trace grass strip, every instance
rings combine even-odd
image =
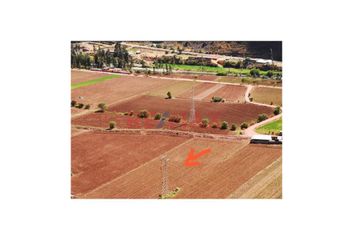
[[[111,74],[113,75],[109,75],[97,78],[98,79],[89,80],[84,82],[76,83],[72,83],[71,85],[71,89],[74,89],[95,84],[101,82],[108,80],[110,80],[114,78],[118,78],[119,76],[120,75],[115,75]]]
[[[282,131],[282,118],[279,119],[274,121],[267,124],[256,129],[256,132],[262,134],[268,134],[274,132],[276,134]]]

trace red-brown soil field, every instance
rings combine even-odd
[[[135,77],[127,76],[121,76],[118,78],[83,87],[78,88],[71,91],[72,100],[76,100],[85,104],[92,104],[95,108],[99,103],[103,102],[107,104],[111,104],[116,102],[125,98],[132,97],[136,95],[142,94],[154,89],[167,86],[176,82],[172,80],[162,80],[154,78]],[[83,97],[83,100],[79,99],[79,96]]]
[[[128,116],[123,116],[117,113],[113,112],[106,112],[102,113],[91,113],[80,116],[72,119],[72,125],[86,126],[108,128],[110,121],[116,121],[116,128],[141,129],[156,129],[160,122],[160,120],[148,119],[142,119],[135,116],[132,117]],[[222,130],[218,128],[211,128],[211,125],[204,129],[197,124],[189,124],[185,122],[177,123],[172,122],[165,120],[163,126],[160,128],[164,129],[184,131],[189,131],[201,133],[223,134],[223,135],[232,133],[228,130]]]
[[[215,84],[213,83],[196,83],[194,90],[194,96],[196,96],[211,88],[215,86]],[[192,98],[193,94],[193,91],[191,87],[189,90],[177,96],[179,98]]]
[[[210,101],[213,96],[216,96],[224,98],[226,101],[227,102],[233,102],[235,103],[239,101],[241,103],[245,101],[245,100],[244,96],[246,91],[246,87],[242,86],[232,85],[225,85],[225,86],[204,98],[203,100]]]
[[[103,133],[92,132],[85,133],[72,137],[72,194],[77,195],[86,193],[111,180],[128,172],[180,144],[188,140],[188,138],[179,137],[163,136],[124,135],[109,133]]]
[[[86,81],[91,80],[105,76],[109,75],[108,74],[97,72],[90,72],[86,71],[72,70],[71,73],[71,83],[78,83]]]
[[[183,142],[178,146],[162,154],[167,156],[169,160],[168,163],[169,185],[170,191],[178,186],[182,190],[177,194],[176,198],[226,198],[237,190],[241,186],[264,168],[280,157],[282,152],[281,147],[277,146],[259,146],[249,145],[247,141],[227,142],[221,142],[212,140],[192,139]],[[151,159],[151,160],[129,172],[116,178],[85,195],[80,196],[84,198],[157,198],[161,191],[161,167],[160,158]],[[191,148],[198,152],[209,147],[211,152],[197,159],[201,164],[195,167],[187,167],[183,164],[184,160]]]
[[[199,122],[204,118],[209,118],[210,122],[217,122],[226,121],[229,123],[241,124],[243,122],[251,122],[256,120],[259,114],[265,113],[270,116],[273,112],[273,108],[251,104],[237,104],[215,103],[197,101],[195,102],[196,118],[197,122]],[[158,113],[170,112],[171,115],[176,115],[178,114],[182,116],[184,120],[188,119],[191,106],[191,100],[181,99],[164,99],[160,97],[148,96],[142,96],[131,100],[116,104],[109,108],[110,111],[121,112],[128,112],[132,110],[136,113],[144,109],[148,110],[153,116]]]

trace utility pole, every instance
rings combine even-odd
[[[195,121],[195,109],[194,94],[195,80],[195,78],[193,82],[192,93],[192,104],[190,112],[189,121],[189,123],[194,123]]]
[[[162,156],[161,158],[161,162],[162,180],[162,185],[161,196],[162,196],[168,193],[168,164],[167,164],[169,159],[165,156]]]

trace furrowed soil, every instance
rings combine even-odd
[[[269,146],[250,146],[247,141],[229,142],[220,142],[212,140],[198,139],[192,139],[163,154],[168,158],[169,187],[171,191],[178,186],[181,190],[175,198],[226,198],[260,171],[277,159],[281,154],[281,148]],[[155,158],[143,165],[117,178],[87,194],[82,198],[157,198],[161,191],[161,165],[160,158]],[[195,149],[196,153],[204,149],[210,149],[210,152],[197,159],[199,166],[191,167],[187,167],[183,164],[185,159],[191,149]]]
[[[246,91],[246,87],[242,86],[232,85],[224,85],[223,87],[204,98],[203,100],[208,101],[210,101],[211,100],[213,96],[222,97],[226,102],[235,103],[243,103],[245,100],[244,96]]]
[[[102,113],[92,113],[80,116],[71,120],[73,125],[108,128],[110,121],[116,121],[116,128],[125,129],[125,128],[132,129],[155,129],[159,128],[164,129],[184,131],[188,131],[202,133],[223,134],[221,135],[231,134],[231,132],[227,130],[222,130],[218,128],[212,128],[209,125],[207,128],[203,128],[196,124],[189,124],[185,122],[177,123],[166,120],[165,119],[164,124],[160,124],[160,120],[148,119],[142,119],[135,116],[123,116],[115,112],[106,112]]]
[[[206,91],[211,88],[215,87],[215,84],[213,83],[196,83],[194,90],[194,96],[196,96]],[[181,98],[186,98],[191,99],[193,95],[193,90],[191,87],[190,89],[182,94],[181,94],[176,97]]]
[[[106,133],[88,132],[72,137],[72,176],[71,180],[72,192],[75,196],[84,194],[138,167],[152,159],[162,154],[176,146],[188,140],[188,138],[179,137],[161,136],[127,135],[122,135],[110,133]]]
[[[249,123],[256,120],[259,114],[263,113],[271,116],[273,111],[270,107],[251,104],[236,104],[214,103],[200,101],[196,101],[195,104],[196,120],[198,123],[204,118],[209,118],[210,123],[215,122],[227,121],[229,124],[234,123],[239,125],[243,122],[247,122]],[[116,104],[109,108],[109,111],[118,112],[128,112],[132,110],[135,113],[145,109],[149,111],[153,117],[156,113],[161,113],[168,112],[172,115],[182,115],[183,120],[187,120],[190,113],[191,105],[191,100],[181,99],[167,99],[151,96],[142,96],[132,100]]]
[[[105,81],[92,85],[78,88],[71,91],[72,100],[76,100],[85,104],[90,104],[95,107],[100,103],[105,103],[108,105],[116,102],[123,99],[146,93],[159,88],[163,88],[170,85],[176,83],[172,79],[171,81],[158,79],[142,77],[120,76],[119,78],[108,80],[110,81]]]

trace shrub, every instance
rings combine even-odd
[[[114,121],[110,121],[109,124],[109,129],[114,129],[116,126],[116,122]]]
[[[267,71],[266,76],[270,78],[274,75],[274,72],[272,71]]]
[[[71,103],[71,107],[75,107],[77,102],[74,100],[72,100]]]
[[[248,124],[244,122],[240,125],[240,127],[242,130],[248,128]]]
[[[270,105],[273,105],[273,102],[271,100]]]
[[[124,112],[125,117],[126,116],[130,114],[128,112]]]
[[[134,114],[134,112],[132,111],[130,111],[129,116],[133,116]]]
[[[212,125],[212,128],[217,128],[218,126],[216,122],[215,121]]]
[[[107,107],[105,103],[100,103],[99,102],[98,107],[101,112],[104,112],[107,108]]]
[[[231,128],[230,129],[231,131],[235,131],[236,129],[236,124],[232,124]]]
[[[218,76],[227,76],[227,73],[221,72],[219,72],[215,75]]]
[[[225,121],[223,121],[221,125],[221,129],[228,129],[228,123]]]
[[[253,97],[251,97],[249,98],[250,102],[253,102]]]
[[[171,115],[173,116],[169,117],[168,121],[173,122],[179,123],[181,120],[183,118],[179,115]]]
[[[209,123],[209,119],[208,118],[204,118],[204,120],[203,118],[200,124],[201,127],[206,128],[207,127]]]
[[[267,119],[268,118],[266,114],[260,114],[258,117],[257,121],[258,123],[263,121]]]
[[[215,96],[213,96],[211,102],[222,102],[223,100],[223,98]]]
[[[167,92],[167,99],[171,99],[172,97],[171,92]]]
[[[259,77],[260,76],[260,72],[259,69],[254,68],[250,70],[250,75],[253,77]]]
[[[157,113],[154,118],[156,120],[160,120],[161,118],[161,113]]]
[[[84,109],[90,109],[91,105],[90,107],[90,104],[86,104]]]
[[[140,118],[148,118],[150,114],[147,110],[141,110],[138,114],[137,116]]]
[[[274,110],[274,112],[273,110],[274,115],[278,115],[279,114],[281,110],[279,106],[277,106]]]
[[[81,108],[80,109],[84,107],[84,104],[82,103],[78,103],[77,106],[77,108]]]

